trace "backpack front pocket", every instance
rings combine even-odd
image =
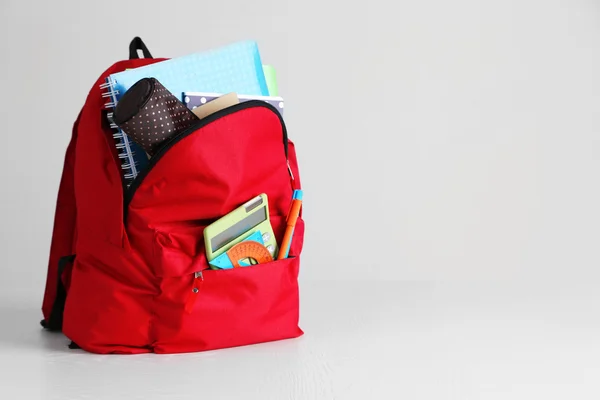
[[[154,325],[155,340],[152,346],[155,352],[160,353],[189,352],[238,346],[297,337],[303,333],[298,325],[299,313],[298,275],[299,267],[299,257],[293,257],[265,264],[227,270],[208,270],[203,273],[203,280],[199,286],[193,308],[189,313],[185,311],[185,304],[190,295],[192,277],[186,278],[164,278],[161,284],[162,294],[156,303]]]
[[[152,322],[153,348],[157,353],[187,352],[237,346],[296,337],[303,333],[298,325],[299,307],[298,280],[300,253],[303,245],[304,223],[300,218],[296,225],[289,258],[251,266],[224,270],[211,270],[205,256],[201,238],[197,238],[197,244],[182,245],[173,241],[157,243],[157,254],[161,258],[156,262],[164,265],[160,279],[160,293],[155,300],[154,317]],[[271,221],[277,240],[281,240],[285,226],[285,217],[273,216]],[[187,252],[196,246],[199,252],[192,258]],[[180,238],[192,238],[185,233]]]

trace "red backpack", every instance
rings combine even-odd
[[[96,353],[169,353],[202,351],[298,337],[303,333],[299,326],[299,264],[304,234],[304,221],[298,218],[288,258],[252,266],[222,270],[210,270],[204,250],[203,230],[207,225],[261,193],[268,195],[270,221],[278,243],[282,240],[293,191],[300,188],[300,179],[294,145],[288,138],[284,122],[275,108],[265,102],[247,101],[224,109],[203,119],[168,142],[129,187],[125,186],[100,86],[110,74],[164,60],[152,58],[142,42],[136,37],[130,47],[130,60],[117,62],[102,74],[93,86],[73,127],[72,138],[67,148],[57,202],[43,306],[43,326],[49,330],[61,331],[72,341],[70,346]],[[138,48],[149,58],[137,58]]]

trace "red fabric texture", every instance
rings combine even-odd
[[[69,255],[73,253],[75,238],[75,232],[76,210],[74,188],[74,167],[75,147],[77,135],[79,116],[74,125],[71,140],[67,148],[64,163],[62,175],[58,192],[54,220],[54,224],[50,252],[45,292],[42,307],[42,312],[46,322],[50,317],[56,295],[57,282],[58,276],[58,263],[60,258],[65,255]]]
[[[156,162],[137,188],[124,213],[125,197],[111,131],[104,119],[100,85],[108,74],[159,60],[142,59],[118,63],[105,72],[92,88],[74,131],[77,136],[69,147],[58,203],[70,202],[69,212],[56,216],[47,287],[43,308],[45,317],[50,312],[56,280],[51,279],[58,258],[75,252],[77,256],[70,272],[67,300],[64,312],[63,333],[83,349],[95,353],[175,353],[201,351],[297,337],[303,333],[298,325],[299,313],[298,275],[304,235],[304,221],[299,218],[288,259],[230,270],[210,270],[205,256],[203,236],[204,227],[260,193],[267,193],[272,227],[280,244],[285,227],[285,219],[294,189],[301,186],[294,144],[289,140],[287,163],[284,151],[283,127],[275,111],[264,107],[249,107],[226,115],[198,129],[176,143]],[[288,161],[295,180],[289,180]],[[203,279],[194,277],[198,271],[203,271]]]

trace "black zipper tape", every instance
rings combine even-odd
[[[288,137],[285,123],[279,111],[273,105],[261,100],[249,100],[226,108],[204,118],[180,133],[170,139],[150,158],[149,163],[146,168],[139,173],[125,192],[124,199],[124,222],[127,218],[128,207],[137,190],[145,178],[162,157],[177,143],[194,132],[221,118],[246,109],[260,107],[269,109],[278,116],[282,127],[283,141],[284,149],[286,160],[288,159]]]

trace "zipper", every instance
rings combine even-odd
[[[188,128],[169,139],[167,141],[154,156],[151,157],[147,166],[139,173],[125,192],[124,199],[124,211],[123,216],[125,222],[127,219],[127,213],[129,205],[133,198],[137,190],[147,175],[160,160],[175,144],[196,131],[221,118],[249,108],[261,107],[269,109],[276,114],[280,121],[282,128],[284,150],[289,173],[290,173],[293,180],[293,175],[289,166],[288,153],[288,137],[285,123],[281,115],[273,105],[261,100],[250,100],[226,108],[199,120],[199,121]]]
[[[202,271],[194,272],[194,278],[191,293],[189,293],[185,305],[185,311],[189,314],[191,314],[201,286],[204,282]]]

